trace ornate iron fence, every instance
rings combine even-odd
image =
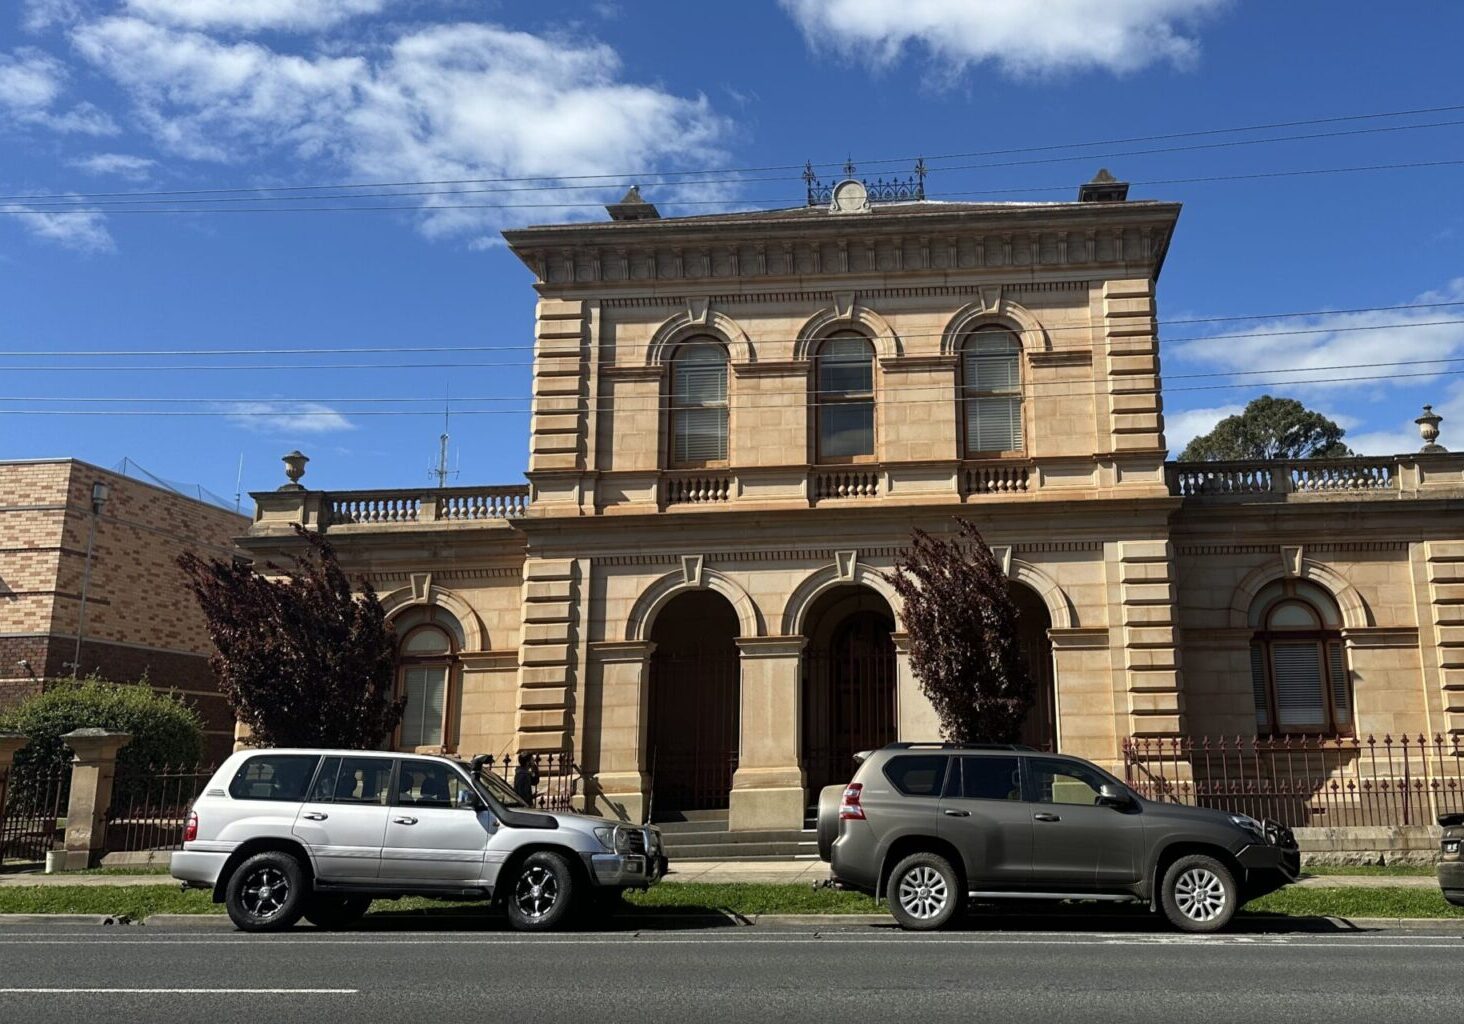
[[[0,769],[0,864],[40,862],[55,846],[64,813],[70,777],[70,766],[36,766],[23,764]]]
[[[547,751],[543,752],[528,752],[496,758],[490,754],[482,770],[494,772],[537,808],[554,811],[570,811],[582,776],[581,770],[574,762],[569,751]]]
[[[1123,745],[1126,781],[1146,798],[1211,807],[1306,827],[1430,825],[1443,813],[1464,811],[1464,740],[1457,736],[1383,736],[1331,738],[1298,736],[1269,739],[1241,737],[1128,738]]]
[[[181,849],[183,830],[193,803],[203,790],[217,768],[198,766],[159,766],[134,770],[118,775],[114,783],[112,804],[106,816],[106,852],[132,852]]]

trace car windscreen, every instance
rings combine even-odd
[[[532,805],[519,796],[507,782],[487,768],[482,768],[477,771],[475,778],[481,788],[486,791],[485,795],[504,807],[512,809],[532,809]]]

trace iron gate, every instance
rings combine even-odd
[[[36,765],[23,764],[0,770],[0,864],[44,862],[47,853],[55,847],[58,830],[58,819],[64,814],[65,802],[69,793],[70,766]]]
[[[811,795],[824,786],[848,781],[855,768],[852,756],[860,751],[878,748],[897,739],[895,650],[888,620],[878,613],[863,612],[852,615],[834,636],[827,650],[813,651],[804,658],[804,764]]]
[[[649,677],[650,695],[647,754],[648,768],[651,778],[651,814],[660,819],[679,811],[727,808],[734,773],[738,764],[740,675],[736,648],[727,653],[703,652],[688,654],[652,654]]]

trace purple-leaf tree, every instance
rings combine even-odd
[[[250,728],[254,745],[377,749],[400,722],[405,700],[394,696],[394,633],[372,586],[364,580],[357,595],[330,545],[318,534],[295,527],[309,547],[286,568],[268,564],[269,576],[259,574],[249,563],[203,560],[188,552],[177,560],[204,614],[216,652],[210,659],[222,692],[237,719]]]
[[[903,600],[903,621],[909,638],[911,667],[937,715],[944,740],[961,743],[1012,743],[1020,738],[1023,721],[1034,701],[1033,686],[1018,641],[1018,612],[1010,596],[1006,576],[976,527],[970,521],[958,519],[956,536],[948,541],[915,529],[909,548],[897,562],[891,582]]]

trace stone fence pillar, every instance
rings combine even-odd
[[[74,753],[63,851],[55,851],[47,858],[47,870],[80,870],[96,866],[105,850],[106,815],[110,807],[118,753],[132,738],[130,734],[97,728],[83,728],[64,734],[61,738]]]

